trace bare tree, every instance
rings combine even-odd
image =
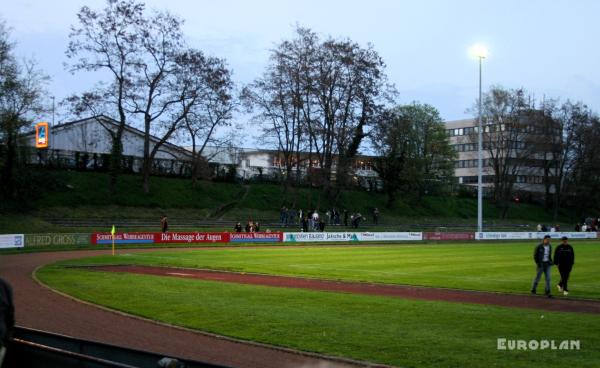
[[[73,61],[65,66],[73,73],[80,72],[97,72],[108,73],[110,79],[108,83],[98,83],[94,89],[79,96],[75,95],[66,100],[72,105],[74,112],[78,115],[91,113],[110,135],[112,142],[109,170],[109,195],[113,201],[117,191],[117,179],[121,169],[123,147],[122,138],[129,116],[127,106],[127,99],[129,92],[134,85],[133,78],[140,62],[139,55],[139,36],[137,29],[144,21],[143,15],[144,5],[133,1],[108,0],[106,8],[98,12],[84,5],[78,13],[79,25],[71,27],[70,41],[65,55]],[[99,115],[107,115],[119,123],[116,130],[102,122]]]
[[[347,185],[348,172],[365,135],[365,130],[386,100],[387,94],[392,89],[386,84],[385,65],[371,45],[364,48],[352,41],[329,38],[321,40],[317,34],[306,28],[297,27],[295,39],[283,41],[272,53],[271,62],[265,74],[246,89],[246,99],[258,112],[255,118],[269,124],[264,130],[265,135],[273,140],[282,156],[288,179],[295,165],[299,172],[301,143],[308,142],[309,173],[316,161],[326,193],[336,196],[339,192],[332,184],[332,172],[337,168],[336,179],[338,189]]]
[[[539,139],[536,143],[538,150],[537,156],[541,156],[544,172],[544,181],[546,196],[546,202],[552,204],[553,215],[556,220],[564,199],[568,192],[568,181],[572,174],[577,162],[576,150],[579,138],[578,134],[580,130],[590,119],[591,113],[587,107],[582,102],[574,103],[568,100],[560,105],[554,100],[544,101],[540,109],[536,110],[531,120],[535,122]]]
[[[113,139],[113,158],[115,167],[122,150],[122,133],[128,118],[132,116],[139,116],[143,126],[144,138],[142,172],[144,192],[149,192],[153,160],[162,147],[184,123],[187,116],[201,100],[208,84],[213,82],[202,79],[215,74],[205,72],[204,68],[223,71],[223,61],[215,58],[206,58],[200,51],[187,48],[181,27],[183,23],[181,19],[167,12],[156,11],[146,12],[144,4],[129,0],[108,0],[106,8],[98,13],[84,6],[79,14],[80,27],[73,29],[67,56],[80,58],[70,69],[76,71],[95,71],[106,69],[112,73],[113,81],[106,86],[101,85],[92,92],[76,98],[78,106],[84,111],[109,111],[112,106],[118,113],[119,129],[115,132],[109,131]]]
[[[188,112],[184,117],[183,122],[187,136],[190,140],[192,145],[192,183],[196,185],[202,166],[206,162],[205,148],[209,145],[228,148],[233,136],[229,135],[225,138],[218,138],[215,133],[219,127],[230,125],[233,111],[237,108],[237,103],[233,97],[233,84],[230,71],[226,66],[224,61],[216,58],[208,58],[198,52],[192,52],[184,56],[185,60],[180,63],[188,65],[188,70],[180,75],[181,83],[188,84],[199,87],[196,92],[198,96],[190,107]],[[215,155],[219,153],[219,148],[210,154]],[[182,110],[186,109],[182,105]]]
[[[600,139],[600,117],[586,109],[585,119],[579,119],[576,129],[574,143],[574,160],[573,169],[566,181],[568,187],[567,191],[573,199],[573,203],[582,217],[590,217],[591,214],[597,214],[600,209],[600,159],[600,145],[597,144]]]
[[[533,108],[530,103],[531,99],[523,89],[509,90],[494,85],[483,97],[482,106],[483,144],[488,156],[487,162],[493,173],[494,195],[494,200],[502,212],[502,218],[507,215],[516,182],[518,177],[529,174],[531,169],[536,169],[532,159],[536,152],[536,137],[532,129],[533,125],[531,115]],[[472,142],[477,142],[477,135],[475,131],[471,136]]]

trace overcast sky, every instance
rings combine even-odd
[[[438,108],[443,118],[449,120],[469,117],[466,111],[473,103],[477,93],[477,62],[468,55],[469,46],[477,42],[486,44],[491,52],[484,64],[484,88],[494,83],[511,88],[524,87],[534,93],[536,98],[557,97],[581,100],[600,112],[600,28],[597,23],[600,12],[600,1],[564,0],[441,1],[325,0],[316,1],[280,0],[186,0],[147,0],[149,8],[166,9],[186,19],[185,30],[189,44],[215,56],[226,58],[239,85],[246,84],[261,73],[267,61],[269,49],[277,42],[292,35],[296,22],[319,33],[336,37],[348,37],[365,46],[369,41],[386,61],[388,76],[400,92],[400,103],[409,103],[415,100],[431,104]],[[76,13],[83,4],[100,9],[106,2],[99,0],[33,0],[11,1],[5,0],[0,10],[0,15],[12,29],[12,38],[18,43],[17,52],[19,56],[37,58],[42,68],[53,78],[49,90],[59,100],[72,93],[88,89],[95,80],[80,74],[73,76],[63,70],[69,25],[76,23]]]

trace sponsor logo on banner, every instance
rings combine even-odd
[[[518,240],[535,239],[535,233],[529,232],[478,232],[475,237],[479,240]]]
[[[559,239],[565,236],[571,239],[594,239],[598,236],[596,232],[483,232],[481,233],[476,233],[476,238],[479,240],[525,240],[542,239],[545,235],[549,235],[553,239]]]
[[[358,237],[356,233],[352,233],[340,232],[333,233],[321,232],[323,233],[316,232],[312,233],[309,232],[305,233],[284,233],[284,242],[326,242],[359,241]]]
[[[423,238],[421,232],[375,232],[371,233],[359,233],[359,241],[404,241],[411,240],[409,241],[422,240]]]
[[[4,235],[0,235],[0,249],[15,248],[20,248],[24,247],[24,235],[22,234],[2,234]]]
[[[168,233],[158,233],[158,238],[156,243],[215,243],[225,243],[229,241],[229,234],[227,233],[184,232],[170,232]]]
[[[471,232],[426,232],[422,234],[424,240],[434,240],[438,241],[453,240],[475,240],[475,234]]]
[[[540,232],[536,233],[536,239],[543,239],[544,235],[549,235],[553,239],[559,239],[565,236],[571,239],[595,239],[598,237],[598,233],[594,232]]]
[[[254,242],[282,242],[283,233],[278,232],[270,233],[264,233],[229,233],[229,241],[233,243]]]
[[[324,232],[322,233],[284,233],[284,242],[325,242],[372,241],[385,241],[422,240],[422,232],[365,232],[361,233],[341,232]]]
[[[80,233],[50,233],[46,234],[25,234],[25,246],[28,247],[56,246],[73,245],[86,245],[90,243],[90,234]]]
[[[139,244],[156,243],[156,237],[161,233],[116,233],[114,236],[115,244]],[[91,239],[91,244],[112,244],[113,238],[110,233],[93,233]]]

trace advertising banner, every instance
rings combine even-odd
[[[424,232],[423,235],[423,239],[426,240],[442,241],[451,240],[475,240],[475,233],[471,232]]]
[[[481,240],[518,240],[541,239],[546,235],[548,235],[553,239],[559,239],[565,236],[571,239],[593,239],[597,238],[597,232],[484,232],[482,233],[476,233],[476,239]]]
[[[278,232],[270,233],[238,233],[216,232],[178,232],[156,233],[147,233],[134,232],[130,233],[115,233],[115,244],[183,244],[206,243],[219,243],[272,242],[281,242],[283,239],[283,233]],[[91,236],[91,244],[112,244],[112,237],[110,233],[94,233]]]
[[[325,232],[299,232],[297,233],[284,233],[284,242],[335,242],[354,241],[358,241],[358,233],[340,232],[331,233]]]
[[[301,233],[284,233],[284,242],[348,242],[387,241],[417,241],[422,240],[422,232],[364,232],[360,233],[348,232],[311,232]]]
[[[167,233],[156,233],[155,242],[158,243],[227,243],[229,240],[229,233],[211,232],[169,232]]]
[[[480,232],[476,233],[476,240],[517,240],[536,239],[535,233],[529,232]]]
[[[156,239],[158,234],[160,236],[161,233],[116,233],[114,237],[115,239],[115,244],[148,244],[157,243]],[[109,233],[93,233],[91,236],[91,244],[112,244],[112,235]]]
[[[16,248],[20,248],[24,247],[24,235],[22,234],[1,234],[0,237],[0,249]]]
[[[57,246],[86,245],[90,244],[90,233],[47,233],[45,234],[25,234],[25,246],[28,247]]]
[[[549,235],[553,239],[559,239],[565,236],[571,239],[596,239],[598,236],[596,232],[538,232],[534,234],[537,239],[543,239],[544,235]]]
[[[234,243],[259,242],[283,242],[283,233],[279,232],[265,233],[260,232],[258,233],[229,233],[229,242]]]
[[[361,241],[418,241],[423,240],[423,233],[419,232],[366,232],[358,234],[358,240]]]

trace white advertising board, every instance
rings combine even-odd
[[[360,233],[348,232],[308,232],[306,233],[299,232],[295,233],[284,233],[283,242],[343,242],[352,241],[356,242],[381,241],[419,241],[423,239],[423,234],[420,232],[364,232]]]
[[[0,235],[0,249],[13,248],[20,248],[24,247],[24,235],[22,234],[4,234]]]

